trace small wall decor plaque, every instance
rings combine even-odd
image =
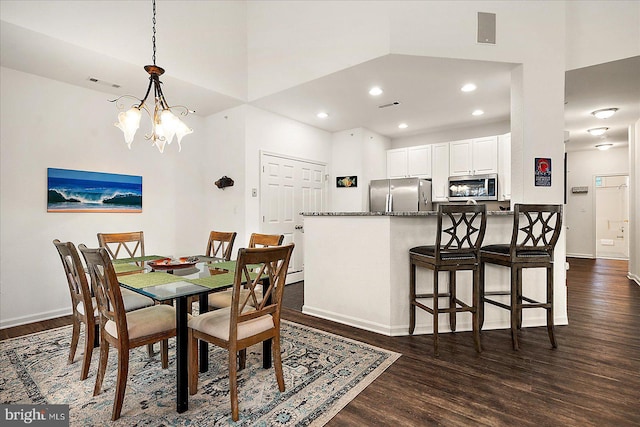
[[[125,175],[62,169],[48,168],[47,173],[48,188],[47,207],[47,212],[115,212],[138,213],[142,212],[142,176]]]
[[[336,177],[336,187],[339,188],[350,188],[357,187],[357,176],[339,176],[341,177]]]
[[[551,187],[551,158],[535,158],[535,186],[540,186]]]

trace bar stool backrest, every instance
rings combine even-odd
[[[436,259],[440,258],[441,253],[475,255],[477,260],[479,256],[479,251],[483,241],[486,228],[486,205],[467,205],[441,204],[438,208],[438,218],[437,222],[438,230],[436,237],[435,252]]]
[[[553,259],[553,250],[558,240],[562,224],[562,205],[524,204],[515,204],[514,209],[514,223],[510,248],[510,255],[512,260],[519,258],[542,256],[547,256]]]

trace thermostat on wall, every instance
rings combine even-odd
[[[588,187],[586,186],[581,186],[579,187],[572,187],[571,189],[572,193],[588,193]]]

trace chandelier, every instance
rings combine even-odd
[[[124,110],[124,105],[118,101],[125,99],[133,99],[137,101],[128,111],[121,111],[118,115],[118,122],[114,125],[123,131],[125,140],[130,150],[136,132],[139,128],[142,114],[141,110],[145,111],[152,121],[151,134],[145,134],[145,139],[149,140],[163,153],[166,142],[170,145],[175,135],[180,152],[182,137],[194,132],[171,111],[179,110],[181,115],[187,115],[191,110],[184,106],[170,106],[166,100],[162,90],[160,77],[166,70],[156,65],[156,0],[152,0],[153,8],[153,34],[152,38],[153,50],[153,65],[147,65],[143,68],[149,75],[149,83],[144,99],[139,99],[130,95],[123,95],[109,102],[116,102],[118,109]],[[147,100],[153,89],[154,103],[153,107],[147,104]]]

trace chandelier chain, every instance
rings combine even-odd
[[[153,9],[153,16],[152,20],[153,28],[152,42],[153,48],[153,54],[152,58],[153,62],[153,65],[156,65],[156,1],[154,0],[152,1]]]

